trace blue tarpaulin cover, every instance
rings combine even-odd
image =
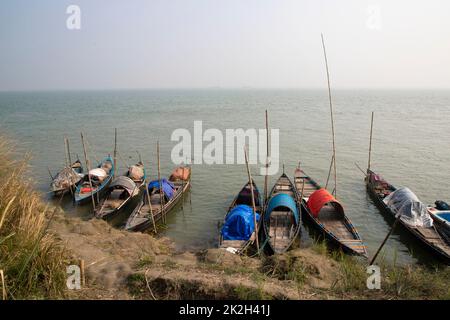
[[[174,185],[166,179],[164,177],[162,180],[161,178],[161,183],[164,194],[170,199],[172,198],[174,191]],[[151,191],[154,189],[159,190],[160,186],[160,184],[159,180],[154,180],[150,182],[148,186],[148,190]]]
[[[287,194],[279,193],[270,199],[267,208],[265,215],[265,220],[266,220],[270,219],[270,215],[273,210],[278,207],[286,207],[292,211],[294,215],[296,223],[299,223],[299,214],[295,200],[289,195]]]
[[[230,212],[227,216],[221,232],[224,240],[248,240],[255,229],[254,222],[253,210],[250,206],[246,205],[236,205]],[[259,221],[259,215],[260,214],[256,213],[256,220]]]

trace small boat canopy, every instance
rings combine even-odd
[[[164,194],[170,199],[173,197],[174,191],[175,188],[173,184],[166,179],[164,177],[162,180],[161,178],[161,183]],[[154,180],[149,183],[148,188],[149,192],[153,191],[154,190],[159,190],[160,186],[160,181],[158,180]]]
[[[254,217],[253,210],[250,206],[244,205],[236,205],[230,212],[227,216],[224,224],[221,231],[224,240],[249,240],[255,228],[254,221]],[[256,220],[259,221],[260,216],[256,212]]]
[[[120,176],[112,182],[109,188],[112,189],[118,189],[116,188],[125,189],[131,196],[137,187],[135,183],[129,178],[125,176]]]
[[[267,208],[265,215],[265,219],[268,220],[270,217],[271,212],[276,208],[279,207],[285,207],[292,211],[294,215],[296,223],[299,223],[299,214],[295,200],[289,195],[287,194],[279,193],[270,199]]]
[[[433,221],[428,212],[427,208],[409,188],[404,187],[398,189],[390,194],[383,200],[386,205],[396,214],[401,214],[401,219],[409,225],[413,227],[433,227]]]
[[[145,177],[145,171],[142,165],[133,165],[129,167],[128,172],[128,177],[132,179],[132,180],[139,181],[144,179]]]
[[[310,195],[307,204],[308,207],[314,217],[317,218],[321,210],[326,204],[331,203],[336,210],[341,214],[344,214],[344,210],[341,204],[325,189],[321,188]]]
[[[174,181],[177,180],[181,180],[188,181],[190,176],[190,168],[188,167],[178,167],[176,168],[175,168],[170,177],[170,180]]]

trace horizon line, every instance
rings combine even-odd
[[[276,90],[327,90],[327,87],[264,87],[242,86],[233,87],[211,86],[206,86],[204,87],[157,87],[135,88],[84,88],[66,89],[62,88],[34,89],[18,89],[4,90],[0,89],[0,93],[21,93],[44,92],[83,92],[106,91],[164,91],[187,90],[191,91],[204,90],[249,90],[262,90],[260,91]],[[428,91],[436,90],[437,91],[450,90],[450,87],[336,87],[332,87],[332,91],[336,90],[341,91],[351,90],[372,91],[396,91],[394,90],[403,91],[421,90]]]

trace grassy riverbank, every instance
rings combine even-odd
[[[32,182],[27,179],[27,160],[13,161],[15,157],[9,144],[3,141],[0,145],[0,227],[0,268],[4,274],[4,281],[0,280],[0,292],[5,292],[6,299],[42,299],[57,298],[80,299],[240,299],[450,299],[450,267],[441,266],[434,269],[416,266],[396,266],[381,264],[381,290],[368,290],[366,284],[367,276],[365,262],[337,253],[328,251],[325,243],[319,242],[308,248],[297,249],[278,256],[255,258],[234,255],[223,250],[213,249],[195,252],[175,252],[170,239],[156,238],[147,234],[127,232],[113,228],[104,221],[95,219],[85,221],[67,216],[64,211],[44,203],[40,194],[34,191]],[[86,285],[79,290],[67,290],[66,285],[66,268],[70,263],[85,260],[86,272]]]
[[[65,280],[65,269],[67,254],[61,242],[53,235],[46,232],[48,218],[53,214],[53,209],[43,203],[40,195],[33,190],[33,186],[27,177],[27,156],[18,162],[11,159],[17,158],[12,153],[13,147],[6,141],[0,138],[0,200],[0,268],[5,276],[0,281],[2,298],[12,299],[37,298],[60,298],[64,296]]]

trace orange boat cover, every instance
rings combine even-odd
[[[320,211],[324,205],[331,202],[337,204],[339,208],[339,210],[343,212],[343,209],[341,205],[326,189],[322,188],[313,193],[309,198],[307,204],[307,205],[313,216],[317,218]]]
[[[190,174],[190,168],[188,167],[177,167],[172,173],[170,177],[170,179],[171,181],[182,180],[186,181],[189,180]]]

